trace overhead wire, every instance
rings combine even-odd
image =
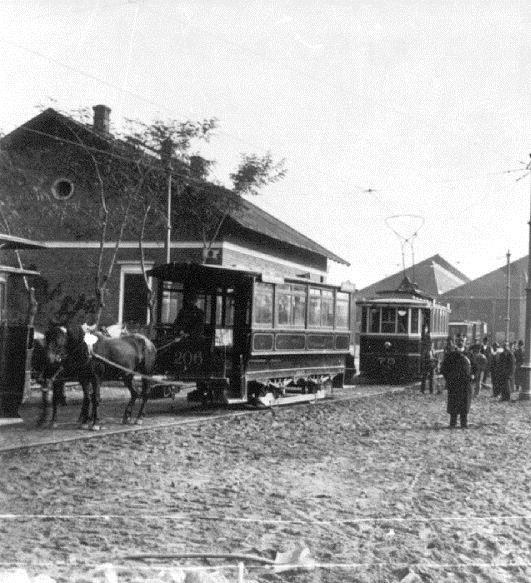
[[[131,5],[130,0],[127,1],[123,1],[112,4],[101,5],[99,2],[95,5],[92,4],[88,7],[77,10],[69,9],[68,12],[61,11],[61,15],[66,16],[84,14],[88,12],[97,13],[108,9],[119,8],[126,5]],[[39,14],[32,18],[27,19],[25,22],[30,23],[39,21],[48,18],[56,19],[58,17],[57,13],[52,13],[48,12]],[[13,3],[19,10],[20,6],[20,0],[16,0],[18,1]]]
[[[98,76],[79,69],[34,49],[0,38],[0,42],[10,45],[46,60],[119,91],[151,105],[169,112],[174,113],[172,109],[150,99],[139,93],[128,89],[125,85],[121,87]],[[216,38],[220,41],[266,60],[273,62],[309,78],[315,82],[320,81],[308,76],[306,71],[296,68],[277,59],[273,59],[240,43],[227,39],[222,35],[218,35],[195,24],[189,22],[188,24],[199,30]],[[380,196],[376,195],[376,189],[366,188],[346,182],[344,183],[349,189],[353,186],[360,192],[367,193],[387,212],[389,212],[389,203],[385,203]],[[236,134],[231,133],[218,129],[218,133],[253,147],[258,147]],[[425,179],[433,183],[456,182],[477,178],[482,176],[499,174],[496,172],[445,181],[433,181],[425,177]],[[104,5],[100,8],[109,8],[122,7],[126,5],[131,5],[131,2]],[[156,13],[161,13],[148,4],[143,4],[144,7]],[[519,171],[517,168],[498,172],[502,174]],[[327,178],[330,176],[315,168],[317,173]],[[397,113],[402,114],[405,112],[391,107]],[[137,6],[136,15],[138,15],[138,3]],[[388,103],[385,108],[390,108]]]
[[[87,72],[67,64],[55,58],[36,50],[8,40],[4,38],[0,38],[0,42],[4,43],[49,61],[73,72],[129,95],[137,99],[155,107],[174,114],[173,109],[158,102],[152,100],[139,93],[113,83],[93,74]],[[363,187],[345,182],[344,184],[350,189],[353,185],[358,191],[368,193],[388,212],[390,207],[379,197],[375,193],[375,189]],[[252,143],[238,135],[218,129],[218,134],[224,135],[254,148],[262,149],[263,147]],[[465,181],[476,177],[464,177],[440,182]],[[224,39],[227,43],[242,48],[246,46]],[[520,171],[518,169],[511,169],[498,172],[501,174]],[[125,4],[108,5],[108,7],[121,7],[132,4],[129,2]],[[324,177],[330,177],[315,167],[316,172]],[[497,173],[486,173],[482,175],[476,175],[477,179],[482,176],[499,174]],[[258,52],[250,50],[251,53],[266,58],[268,58]],[[428,181],[436,183],[428,178],[424,177]],[[399,110],[396,110],[397,113],[404,113]],[[148,4],[144,4],[145,7],[149,8]],[[204,30],[200,27],[195,27],[201,30]]]

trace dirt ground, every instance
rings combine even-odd
[[[469,429],[448,429],[444,395],[422,395],[413,391],[344,402],[322,402],[154,431],[116,435],[2,454],[0,492],[0,570],[21,566],[33,576],[46,573],[58,581],[183,582],[183,573],[177,565],[206,565],[200,560],[134,562],[123,558],[127,554],[200,552],[256,554],[270,558],[303,542],[318,566],[312,571],[274,573],[249,563],[244,580],[281,582],[427,582],[440,583],[527,582],[531,580],[531,407],[521,402],[499,403],[483,395],[473,401]],[[237,581],[234,563],[211,561],[210,565],[227,565],[221,571],[229,581]]]

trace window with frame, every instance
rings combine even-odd
[[[419,314],[420,310],[417,308],[412,308],[411,311],[411,331],[410,329],[411,334],[418,334],[419,332]]]
[[[371,333],[380,333],[380,308],[374,307],[369,309],[369,325]]]
[[[381,333],[396,333],[396,308],[384,307],[381,313]]]
[[[272,327],[273,323],[273,285],[264,283],[255,283],[254,290],[253,307],[254,305],[253,314],[253,324],[268,327]]]
[[[234,290],[230,288],[226,289],[218,288],[216,292],[216,310],[215,314],[216,326],[217,328],[226,327],[232,327],[234,324]]]
[[[368,307],[364,306],[362,307],[361,326],[361,332],[365,333],[368,332]]]
[[[304,328],[306,320],[306,296],[307,298],[306,286],[294,284],[284,284],[276,286],[276,322],[278,326],[299,327]]]
[[[2,281],[0,281],[0,321],[2,321],[6,320],[6,282]]]
[[[407,334],[408,330],[408,308],[397,308],[397,334]]]
[[[348,329],[349,325],[349,316],[350,298],[348,293],[337,292],[336,297],[336,314],[335,316],[336,328]]]
[[[327,290],[316,288],[310,288],[309,327],[318,327],[333,328],[334,322],[334,295],[332,290]]]
[[[161,324],[173,324],[183,304],[183,284],[164,281],[162,285],[162,296],[160,320]]]

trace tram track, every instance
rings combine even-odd
[[[324,399],[289,405],[275,405],[270,408],[255,408],[238,406],[220,407],[211,409],[181,408],[172,419],[168,421],[168,413],[163,414],[152,414],[146,418],[143,424],[121,425],[119,419],[111,417],[106,419],[100,431],[83,430],[78,428],[76,423],[70,422],[61,424],[55,429],[43,429],[32,427],[30,422],[0,429],[0,453],[47,447],[81,440],[102,438],[130,433],[147,432],[188,425],[193,425],[225,419],[269,413],[280,407],[311,406],[320,406],[340,402],[380,396],[391,393],[402,392],[415,385],[413,384],[389,386],[360,385],[342,389],[336,389]],[[107,425],[109,418],[112,424]]]

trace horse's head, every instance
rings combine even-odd
[[[67,355],[68,333],[67,329],[63,326],[55,325],[51,325],[47,331],[45,336],[46,354],[47,362],[52,365],[61,364]]]

